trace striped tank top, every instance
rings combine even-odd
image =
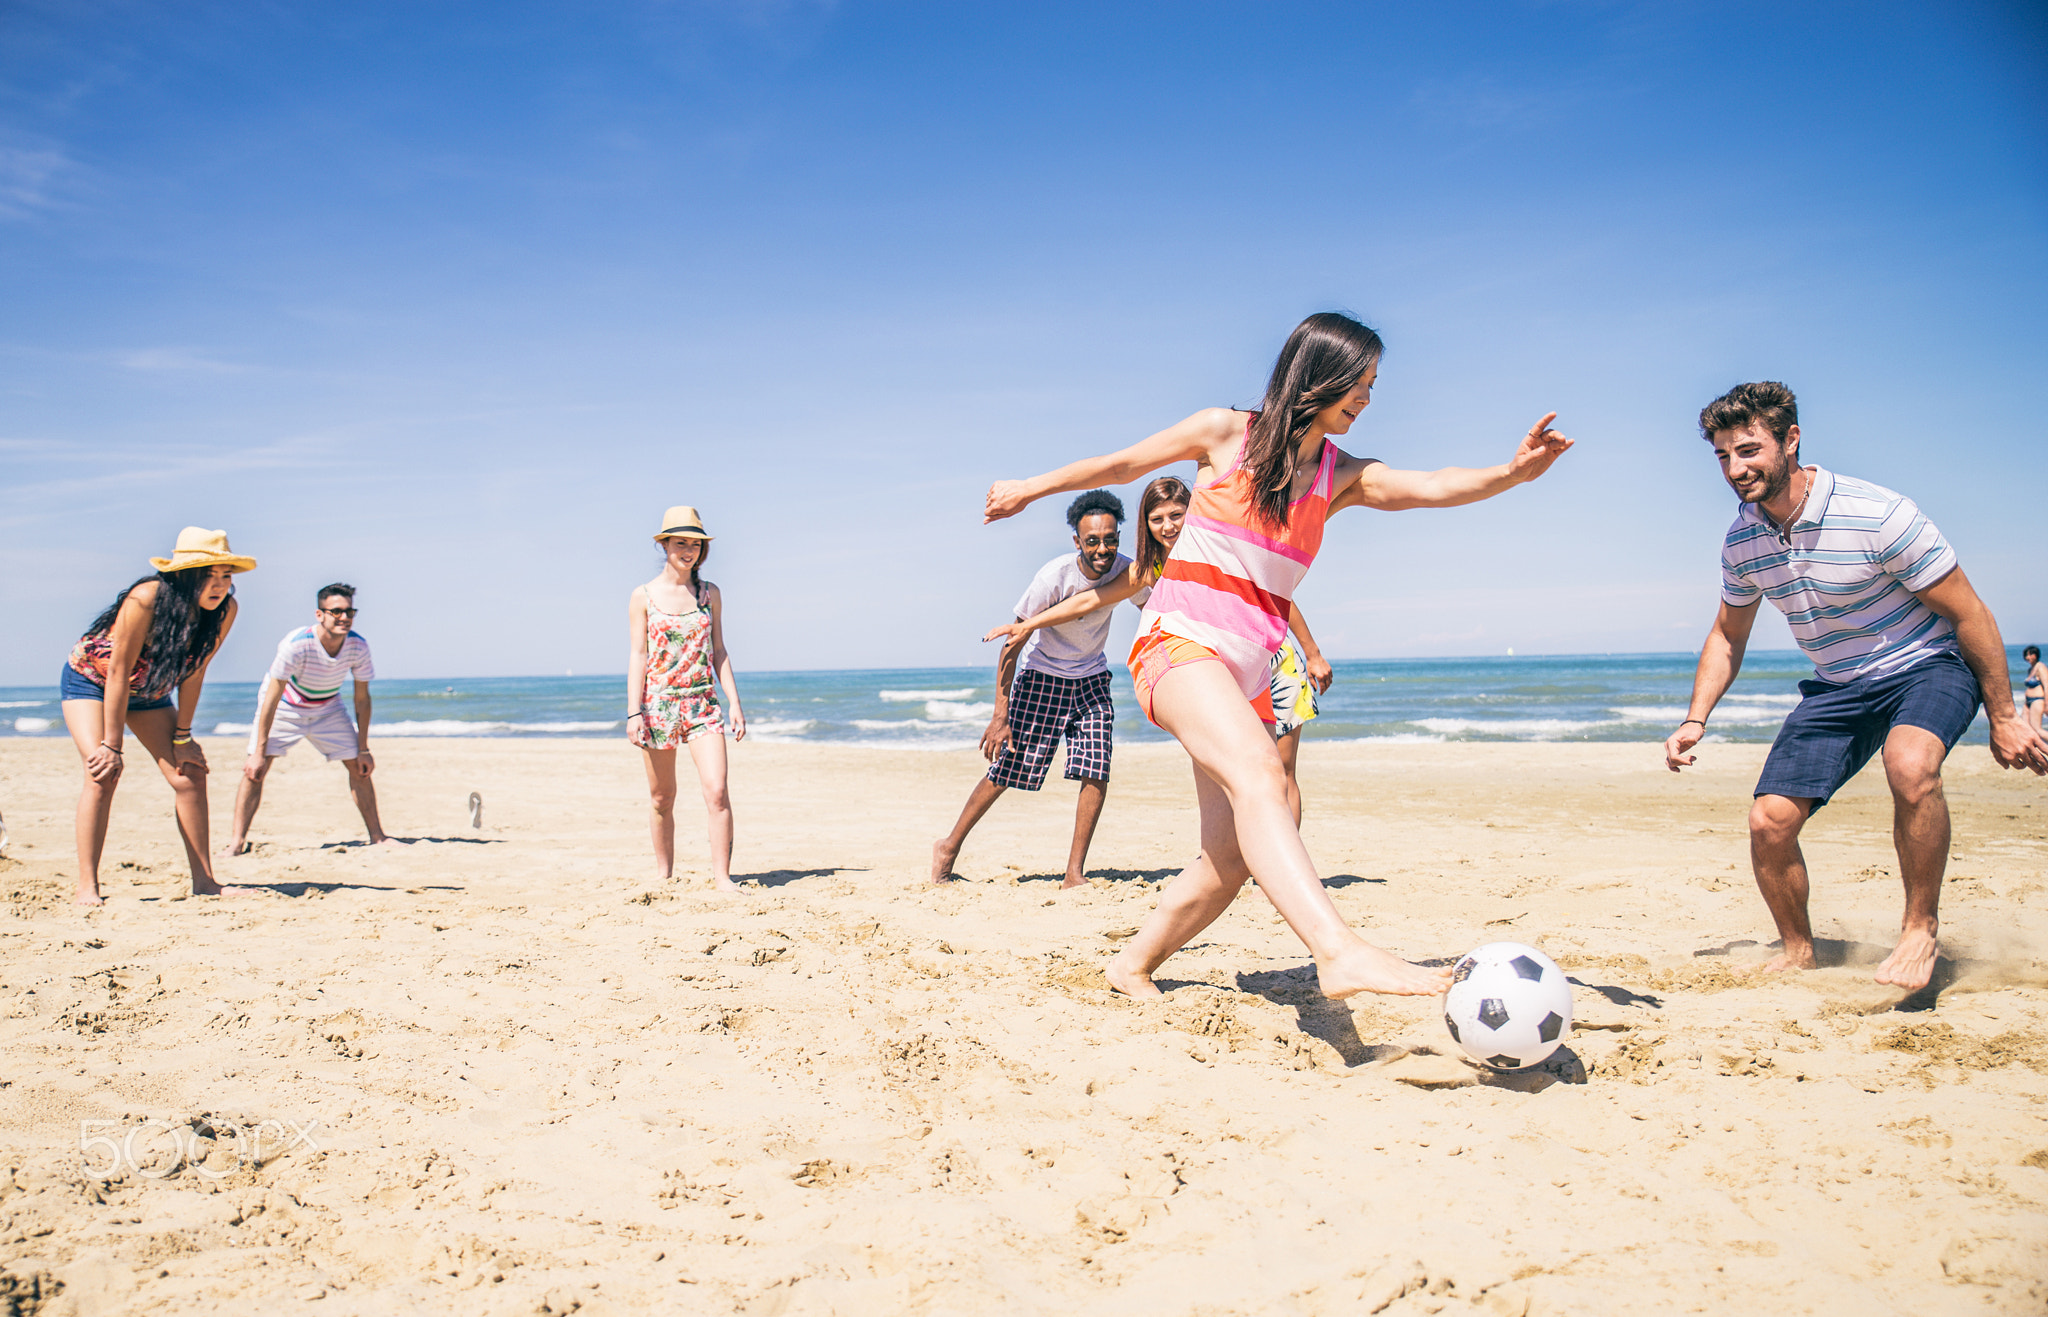
[[[1221,478],[1195,489],[1182,530],[1139,622],[1141,639],[1156,625],[1162,632],[1199,643],[1218,654],[1248,699],[1269,688],[1271,658],[1286,640],[1292,596],[1321,547],[1339,449],[1326,439],[1310,491],[1292,503],[1287,527],[1276,532],[1254,517],[1252,475],[1242,466],[1251,417],[1236,460]]]

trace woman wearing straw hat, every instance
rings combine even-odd
[[[650,823],[659,881],[673,877],[675,843],[676,747],[686,746],[696,770],[707,814],[714,886],[721,891],[738,890],[729,873],[734,827],[727,785],[726,718],[735,740],[744,739],[745,721],[722,631],[722,598],[717,586],[699,578],[711,539],[694,507],[670,507],[653,539],[664,548],[665,564],[659,576],[634,590],[629,601],[630,637],[627,734],[643,751],[652,805]],[[727,697],[724,720],[714,694],[714,672]]]
[[[256,568],[255,559],[232,553],[224,531],[188,527],[179,533],[172,556],[149,560],[156,571],[132,584],[90,625],[59,674],[63,717],[84,762],[85,780],[75,821],[79,864],[75,900],[80,905],[103,904],[97,876],[113,799],[124,767],[124,731],[132,731],[174,790],[176,817],[189,862],[193,894],[214,896],[229,891],[214,881],[209,850],[205,756],[190,732],[208,665],[231,629],[236,613],[231,576]]]

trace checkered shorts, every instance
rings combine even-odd
[[[1054,751],[1063,735],[1067,742],[1065,779],[1106,781],[1110,776],[1114,715],[1108,671],[1081,678],[1066,678],[1027,668],[1018,675],[1007,706],[1011,736],[987,773],[989,780],[1000,786],[1036,791],[1043,785]]]

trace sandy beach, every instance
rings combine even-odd
[[[410,848],[364,848],[339,769],[300,752],[277,764],[249,857],[222,863],[222,878],[258,889],[237,899],[187,899],[166,790],[142,760],[116,803],[101,911],[70,907],[76,757],[62,740],[0,739],[0,801],[11,836],[0,874],[0,1312],[63,1313],[1477,1313],[2042,1313],[2048,1297],[2048,791],[1967,747],[1946,773],[1956,824],[1939,990],[1906,1002],[1868,977],[1895,932],[1900,899],[1883,778],[1867,770],[1806,833],[1828,969],[1760,982],[1746,974],[1772,933],[1750,879],[1743,816],[1763,746],[1708,745],[1698,771],[1674,778],[1652,745],[1305,745],[1306,837],[1342,908],[1376,940],[1415,959],[1509,938],[1545,947],[1580,983],[1570,1046],[1535,1073],[1487,1077],[1457,1056],[1433,1000],[1322,1001],[1300,945],[1254,892],[1161,974],[1167,1002],[1138,1005],[1105,992],[1098,969],[1194,847],[1189,769],[1176,746],[1123,748],[1085,890],[1059,895],[1074,789],[1008,795],[970,841],[950,889],[923,884],[928,849],[974,781],[977,756],[778,744],[734,748],[740,899],[708,892],[695,800],[685,785],[678,882],[652,886],[638,758],[619,742],[386,740],[378,747],[384,819]],[[211,740],[215,841],[224,836],[240,747]]]

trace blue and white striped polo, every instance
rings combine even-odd
[[[1722,553],[1723,599],[1732,606],[1750,605],[1764,594],[1783,612],[1796,639],[1821,680],[1836,684],[1894,674],[1938,653],[1958,650],[1953,625],[1915,597],[1957,568],[1957,554],[1910,498],[1868,482],[1815,468],[1805,505],[1784,535],[1752,504],[1743,505],[1728,533]]]

